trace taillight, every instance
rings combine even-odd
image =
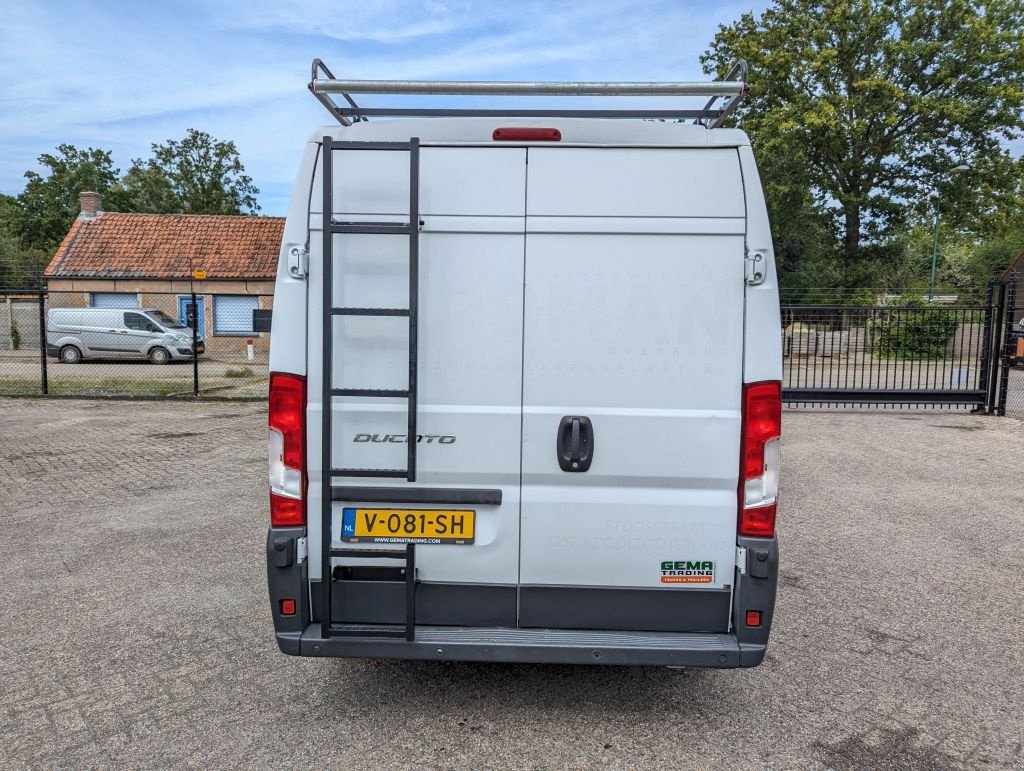
[[[306,462],[305,432],[306,388],[305,377],[281,373],[271,373],[269,391],[268,443],[271,521],[271,526],[300,526],[305,524]]]
[[[777,381],[744,384],[741,445],[741,477],[739,489],[739,534],[745,536],[770,537],[774,535],[780,463],[781,409],[781,384]]]
[[[561,141],[561,133],[559,129],[555,128],[525,127],[504,127],[495,129],[492,134],[492,140],[497,141]]]

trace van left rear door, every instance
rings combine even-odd
[[[332,466],[353,469],[404,469],[410,440],[417,443],[417,480],[336,477],[332,482],[338,498],[331,505],[331,544],[338,549],[388,549],[407,540],[401,531],[367,536],[345,528],[377,528],[412,517],[412,526],[436,510],[452,510],[473,518],[472,537],[416,544],[416,623],[467,626],[515,626],[518,578],[523,282],[526,152],[521,148],[428,147],[420,148],[419,191],[422,225],[418,235],[419,271],[417,437],[408,436],[405,398],[336,396],[331,409]],[[409,251],[407,235],[341,232],[333,237],[333,301],[338,308],[407,308]],[[406,222],[409,215],[410,155],[404,150],[343,149],[334,151],[333,219],[337,222]],[[332,385],[347,389],[397,389],[405,386],[409,359],[409,325],[406,317],[334,316]],[[405,599],[403,585],[374,580],[375,569],[390,562],[347,556],[333,558],[332,620],[342,623],[404,623]],[[322,410],[320,365],[325,312],[321,305],[322,215],[312,215],[310,244],[308,428],[310,448],[320,448]],[[310,555],[320,555],[320,481],[324,473],[318,452],[310,451]],[[315,607],[319,601],[320,565],[315,557],[310,564]],[[463,494],[445,491],[470,491],[471,502],[459,502]],[[316,180],[312,202],[323,200]]]

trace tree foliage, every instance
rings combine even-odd
[[[27,182],[24,190],[18,197],[18,210],[14,215],[14,233],[26,248],[52,250],[61,241],[80,210],[79,192],[89,190],[106,195],[117,180],[118,170],[114,167],[110,152],[92,148],[81,150],[70,144],[61,144],[56,149],[56,154],[44,153],[38,159],[44,170],[43,174],[33,170],[25,172]]]
[[[998,198],[1012,185],[1014,166],[999,141],[1019,136],[1024,125],[1024,5],[1018,0],[995,0],[985,3],[962,0],[777,0],[763,15],[748,14],[720,29],[702,60],[706,70],[723,75],[735,59],[747,59],[753,73],[749,96],[736,115],[756,146],[774,218],[792,198],[808,193],[841,235],[842,282],[849,287],[864,279],[862,239],[877,240],[912,214],[924,215],[937,191],[946,211],[998,207]],[[973,170],[954,179],[944,172],[966,160]],[[978,202],[989,187],[991,200]]]
[[[80,211],[79,193],[88,190],[103,194],[105,210],[161,213],[241,214],[259,211],[255,196],[259,192],[245,171],[234,143],[215,140],[207,133],[190,129],[184,139],[153,146],[153,157],[146,161],[135,160],[127,173],[121,178],[109,151],[92,148],[81,149],[69,144],[60,144],[53,153],[44,153],[37,158],[42,169],[25,172],[26,188],[17,197],[0,195],[0,288],[21,289],[38,287],[43,268]]]
[[[13,233],[0,231],[0,290],[12,290],[35,289],[41,286],[40,277],[50,255],[41,249],[27,248]]]
[[[161,213],[224,214],[256,213],[260,210],[255,197],[260,192],[246,172],[234,142],[217,140],[205,132],[190,128],[185,138],[152,145],[152,157],[147,160],[136,159],[122,181],[121,187],[116,196],[125,210]]]

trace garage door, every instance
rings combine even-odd
[[[253,335],[253,310],[259,309],[259,298],[255,296],[229,296],[225,295],[213,297],[214,309],[214,333],[218,335]]]
[[[93,293],[91,305],[97,308],[120,309],[133,309],[139,307],[138,298],[137,294],[131,293]]]

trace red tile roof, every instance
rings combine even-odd
[[[190,269],[207,271],[209,280],[224,279],[266,279],[275,277],[285,218],[214,215],[169,215],[105,212],[91,220],[79,219],[75,221],[44,273],[48,277],[141,278],[165,279],[189,277]]]

